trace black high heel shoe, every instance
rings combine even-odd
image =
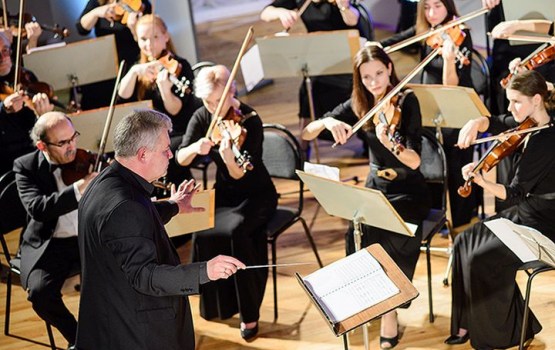
[[[383,349],[393,349],[399,342],[399,334],[398,334],[394,337],[389,338],[380,336],[380,348]]]
[[[247,341],[254,340],[254,339],[257,335],[258,331],[258,322],[255,327],[248,329],[241,329],[241,336],[243,339]]]
[[[452,345],[464,344],[465,343],[469,340],[469,333],[467,332],[466,334],[462,336],[456,335],[452,335],[447,338],[444,342],[445,344]]]

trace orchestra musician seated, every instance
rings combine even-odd
[[[65,280],[80,264],[77,236],[77,209],[80,198],[90,182],[97,174],[91,173],[73,183],[64,183],[64,166],[75,160],[79,132],[75,130],[70,119],[61,112],[48,112],[40,117],[31,131],[31,136],[37,149],[33,152],[16,159],[14,166],[17,187],[22,203],[28,214],[28,222],[23,232],[20,246],[21,266],[21,284],[28,294],[28,298],[37,314],[47,322],[59,330],[70,345],[75,344],[77,327],[77,321],[62,301],[61,289]]]
[[[179,164],[185,166],[190,164],[198,156],[209,155],[217,166],[215,189],[216,193],[215,228],[195,233],[193,237],[193,261],[209,260],[220,254],[231,255],[248,265],[266,265],[268,260],[267,253],[267,238],[264,228],[273,215],[277,205],[277,193],[269,174],[262,161],[263,128],[261,118],[254,110],[234,97],[235,89],[234,82],[228,92],[224,88],[232,78],[226,67],[219,65],[202,69],[196,79],[194,89],[205,105],[195,112],[184,136],[182,144],[176,154],[176,159]],[[258,322],[267,279],[268,267],[241,271],[228,280],[222,280],[202,286],[200,304],[200,315],[207,320],[215,318],[226,319],[239,312],[241,321],[241,336],[246,340],[254,339],[258,331]],[[242,144],[236,143],[230,137],[239,129],[247,135]],[[219,122],[212,122],[218,112],[229,117]],[[242,161],[240,165],[235,152],[241,153]]]
[[[515,280],[516,273],[523,262],[481,221],[455,237],[453,250],[451,336],[444,341],[448,344],[461,344],[470,341],[473,348],[482,349],[507,348],[519,344],[524,305],[523,297]],[[548,127],[521,135],[523,147],[522,156],[516,166],[515,175],[510,184],[504,185],[488,180],[480,174],[479,165],[488,162],[487,157],[501,158],[506,155],[497,152],[484,155],[484,159],[478,163],[471,163],[461,168],[464,177],[508,204],[507,208],[489,219],[502,217],[537,230],[551,240],[555,240],[555,207],[553,203],[555,186],[555,128]],[[546,126],[553,122],[555,114],[555,93],[548,91],[545,79],[535,70],[519,73],[512,78],[506,90],[511,115],[502,115],[489,119],[484,117],[470,121],[462,128],[458,145],[467,148],[475,138],[478,131],[485,131],[490,125],[520,126],[532,120],[532,125]],[[536,317],[531,314],[526,332],[526,339],[530,339],[542,329]],[[496,149],[507,149],[501,140]]]
[[[37,93],[31,98],[22,90],[17,90],[12,87],[14,81],[15,67],[12,61],[12,56],[11,43],[5,32],[0,32],[0,143],[0,147],[2,150],[2,157],[0,161],[0,176],[12,169],[13,161],[18,157],[27,153],[31,152],[34,148],[29,137],[29,133],[36,121],[38,116],[53,110],[54,106],[51,104],[47,95],[43,93]],[[36,77],[27,71],[32,78],[36,80]]]

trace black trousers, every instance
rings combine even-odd
[[[28,278],[28,299],[32,304],[34,310],[41,318],[59,330],[67,341],[71,344],[75,344],[77,327],[77,322],[74,316],[67,308],[63,302],[62,298],[61,289],[65,281],[71,274],[76,272],[76,267],[80,266],[80,262],[77,237],[59,239],[55,238],[51,239],[50,243],[30,274]]]

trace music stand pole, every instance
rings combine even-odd
[[[353,237],[355,248],[355,252],[362,249],[362,236],[363,234],[361,221],[362,217],[358,215],[358,210],[356,210],[353,216],[352,223],[353,221]],[[364,346],[366,350],[369,350],[369,345],[368,324],[369,322],[362,324]]]
[[[303,75],[309,104],[309,110],[310,118],[311,122],[316,120],[315,113],[313,96],[312,85],[311,79],[308,73],[308,68],[306,64],[304,64],[302,70]],[[316,160],[318,164],[320,163],[319,152],[317,138],[313,140],[314,149]]]

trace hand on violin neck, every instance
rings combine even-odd
[[[32,102],[33,108],[39,117],[40,116],[44,114],[44,113],[52,111],[54,109],[54,105],[50,102],[50,100],[46,94],[42,93],[39,93],[34,96],[33,95]]]
[[[482,186],[484,182],[484,180],[480,172],[473,169],[477,168],[476,167],[478,163],[476,162],[472,162],[462,167],[461,171],[463,179],[466,181],[471,178],[473,182],[480,186]]]
[[[387,148],[391,150],[392,149],[394,145],[389,136],[388,129],[387,125],[383,123],[378,123],[375,128],[376,134],[376,135],[381,143]]]

